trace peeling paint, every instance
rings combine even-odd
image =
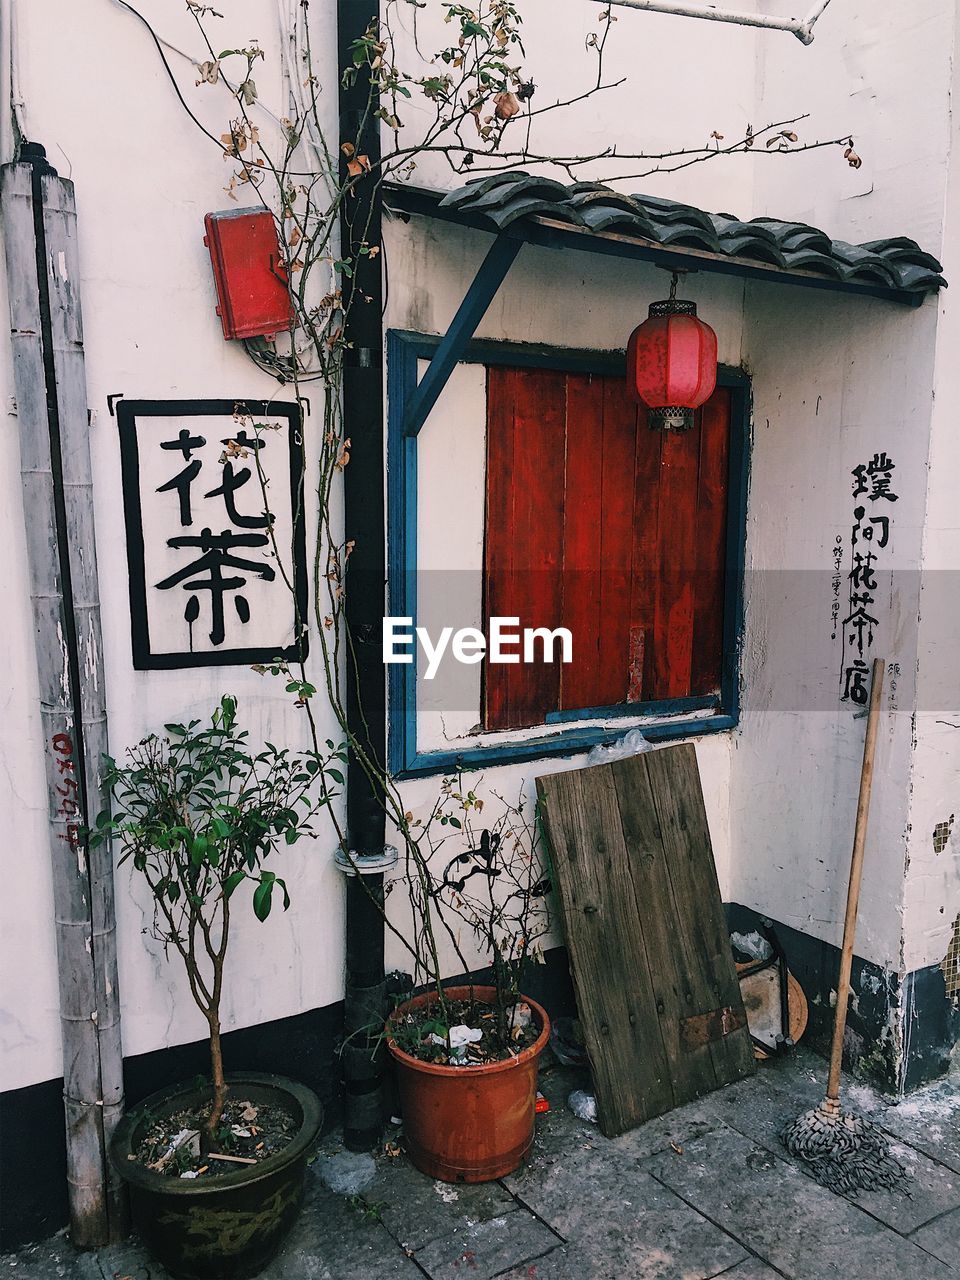
[[[956,1003],[960,994],[960,913],[954,920],[952,935],[949,946],[940,967],[943,971],[947,996]]]
[[[955,814],[951,814],[947,820],[938,822],[934,828],[932,835],[933,848],[936,855],[943,852],[949,842],[955,818]]]

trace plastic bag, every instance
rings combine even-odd
[[[588,765],[602,764],[629,757],[652,749],[650,743],[643,735],[639,729],[635,728],[626,733],[623,737],[612,743],[607,745],[600,744],[592,748],[588,754],[587,761]]]
[[[570,1093],[567,1102],[569,1108],[577,1118],[590,1123],[597,1123],[597,1108],[596,1099],[594,1095],[583,1090],[575,1090]]]

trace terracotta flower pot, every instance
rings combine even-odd
[[[423,1062],[401,1050],[391,1037],[387,1045],[396,1064],[407,1150],[414,1165],[428,1176],[448,1182],[486,1182],[516,1171],[533,1142],[538,1059],[548,1041],[551,1023],[543,1007],[527,997],[522,997],[540,1026],[539,1038],[515,1058],[487,1065],[458,1067]],[[492,1005],[496,999],[494,987],[464,987],[448,988],[445,993],[450,1000],[471,999]],[[435,992],[411,998],[398,1008],[396,1015],[437,1002]]]
[[[317,1096],[301,1084],[276,1076],[252,1072],[227,1075],[234,1096],[248,1098],[255,1104],[281,1106],[297,1119],[298,1131],[287,1147],[255,1166],[242,1166],[235,1171],[210,1179],[183,1180],[162,1175],[131,1159],[154,1115],[168,1114],[209,1101],[209,1088],[186,1084],[154,1094],[122,1119],[111,1143],[111,1156],[118,1173],[128,1185],[134,1224],[141,1238],[171,1276],[186,1280],[233,1280],[257,1275],[277,1253],[301,1209],[307,1156],[321,1126],[322,1108]]]

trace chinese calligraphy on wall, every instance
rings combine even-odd
[[[220,401],[121,401],[118,405],[128,558],[134,666],[139,669],[246,664],[300,656],[305,643],[306,591],[302,489],[302,444],[300,407],[296,404]]]
[[[874,643],[878,621],[876,608],[879,567],[890,544],[892,523],[891,506],[899,500],[893,488],[894,461],[883,451],[852,469],[854,506],[851,536],[851,568],[848,574],[848,616],[843,619],[843,645],[842,700],[865,706],[869,697],[869,656]]]

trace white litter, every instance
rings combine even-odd
[[[733,947],[742,954],[755,961],[766,960],[773,954],[772,945],[758,932],[754,931],[750,933],[731,932],[730,937]]]
[[[530,1026],[532,1019],[532,1011],[529,1005],[523,1002],[519,1002],[513,1007],[511,1025],[514,1028],[524,1029]]]
[[[651,746],[639,729],[632,729],[621,738],[608,745],[597,745],[588,753],[587,760],[588,765],[602,764],[629,757],[647,751],[651,750]]]
[[[570,1093],[567,1102],[569,1108],[577,1118],[590,1123],[597,1123],[597,1103],[594,1095],[582,1090],[575,1090]]]
[[[447,1045],[449,1039],[450,1055],[450,1064],[455,1065],[465,1063],[467,1047],[471,1044],[481,1042],[483,1034],[481,1030],[471,1028],[462,1023],[450,1029],[448,1039],[434,1034],[430,1038],[431,1043],[438,1045]]]

